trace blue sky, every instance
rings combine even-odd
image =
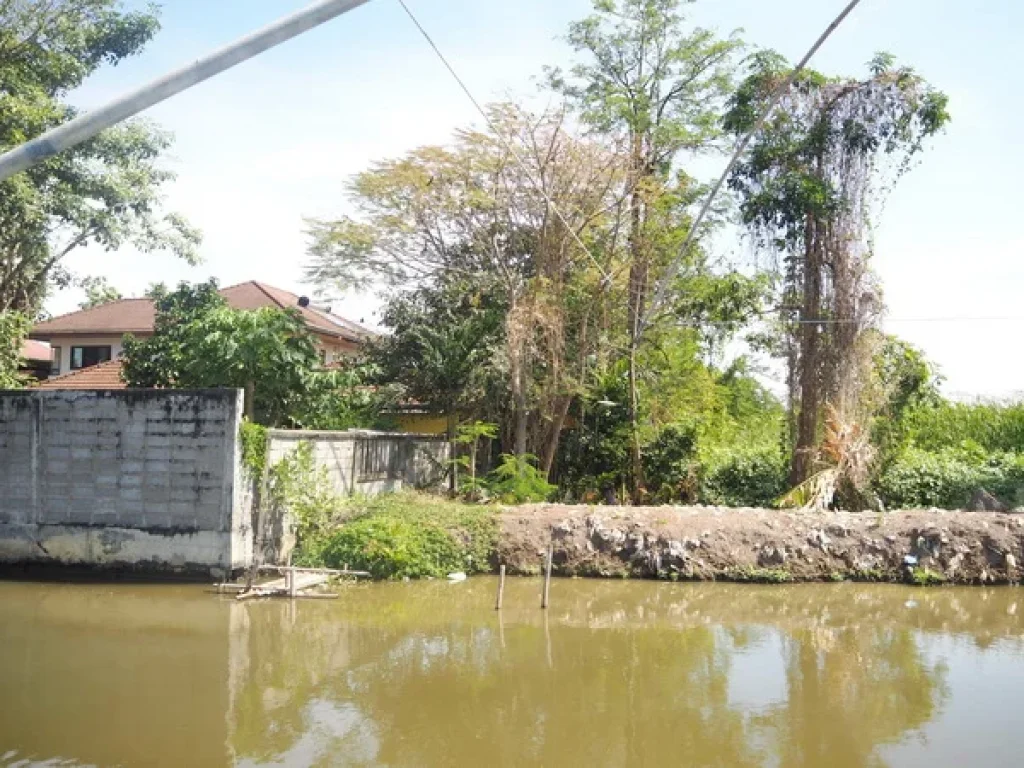
[[[376,159],[393,156],[420,144],[443,142],[454,127],[478,121],[474,110],[405,16],[396,0],[373,0],[369,4],[151,110],[146,114],[176,135],[171,161],[180,178],[168,190],[168,206],[183,213],[204,231],[203,265],[192,269],[168,256],[86,251],[73,256],[68,266],[83,273],[105,275],[126,294],[138,293],[155,280],[219,278],[223,285],[252,278],[300,291],[305,252],[302,217],[344,212],[343,181]],[[953,121],[889,198],[875,232],[875,268],[883,281],[889,313],[888,329],[920,345],[942,368],[949,392],[1003,397],[1024,390],[1024,366],[1015,344],[1024,327],[1024,238],[1017,228],[1018,180],[1024,177],[1024,151],[1016,140],[1021,124],[1024,5],[1006,0],[865,0],[811,65],[830,74],[860,74],[874,51],[889,50],[950,95]],[[569,21],[587,14],[590,0],[407,0],[480,100],[535,93],[534,80],[544,64],[567,62],[568,50],[558,39]],[[160,34],[140,57],[96,75],[75,97],[80,106],[94,106],[306,4],[300,0],[166,0]],[[690,9],[694,22],[727,33],[740,27],[748,43],[777,49],[792,59],[800,56],[846,0],[701,0]],[[334,305],[337,312],[373,323],[374,298],[354,295]],[[50,311],[71,310],[81,297],[71,290],[52,297]],[[715,245],[728,253],[739,249],[727,236]],[[946,318],[1011,318],[946,322]]]

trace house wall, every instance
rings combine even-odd
[[[123,349],[123,335],[94,336],[84,335],[69,335],[67,336],[54,336],[47,339],[52,347],[61,347],[60,375],[71,372],[71,346],[111,346],[112,359],[116,359],[121,356]]]
[[[251,558],[251,513],[245,496],[238,435],[243,408],[240,390],[33,391],[0,392],[0,563],[35,562],[211,573],[222,573],[243,568]]]
[[[375,494],[410,488],[438,487],[443,481],[449,454],[449,447],[446,441],[430,435],[364,431],[335,432],[288,430],[269,430],[268,459],[271,465],[283,459],[303,442],[312,444],[316,462],[327,469],[328,476],[336,492],[343,494]],[[365,453],[375,451],[382,461],[378,464],[371,461],[380,471],[368,473]],[[393,456],[393,464],[387,460]]]

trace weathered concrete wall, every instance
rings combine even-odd
[[[345,432],[278,430],[270,430],[268,458],[271,465],[282,459],[304,441],[312,445],[316,462],[325,468],[336,491],[342,494],[375,494],[410,488],[437,487],[443,480],[449,453],[449,446],[441,436],[355,430]]]
[[[106,567],[126,566],[191,571],[223,572],[244,567],[251,557],[251,512],[245,505],[238,434],[242,410],[240,390],[127,390],[123,391],[34,391],[0,392],[0,563],[48,562]]]

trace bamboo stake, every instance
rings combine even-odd
[[[553,537],[549,544],[546,563],[546,570],[543,589],[542,603],[541,605],[542,609],[547,609],[549,604],[549,597],[553,555],[553,548],[554,544]]]
[[[495,609],[501,611],[503,600],[503,593],[505,584],[506,566],[502,564],[499,571],[499,581]]]

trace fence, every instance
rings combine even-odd
[[[445,438],[437,436],[355,430],[344,432],[314,431],[269,430],[268,461],[274,465],[303,442],[311,443],[317,464],[326,468],[334,490],[344,494],[374,494],[410,488],[427,488],[440,486],[444,478],[449,458],[449,446]]]
[[[227,572],[245,567],[252,557],[251,524],[240,459],[239,430],[243,402],[238,390],[200,390],[27,391],[0,392],[0,563],[45,562],[99,566],[121,566],[203,572]]]

